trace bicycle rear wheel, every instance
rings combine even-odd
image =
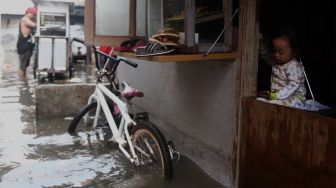
[[[131,138],[137,155],[141,166],[157,173],[167,179],[171,178],[173,174],[172,162],[170,156],[168,146],[164,137],[160,131],[152,124],[148,122],[140,122],[133,127],[131,131]]]

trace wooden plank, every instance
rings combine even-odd
[[[95,30],[94,32],[95,24],[95,0],[85,0],[85,4],[84,15],[85,16],[84,23],[84,39],[85,43],[89,44],[93,44],[94,42],[94,38]]]
[[[233,41],[233,30],[232,23],[230,23],[230,18],[232,17],[233,13],[232,9],[233,7],[233,0],[223,0],[223,10],[224,22],[224,26],[228,24],[227,29],[224,35],[224,45],[228,46],[231,50],[232,49]]]
[[[307,188],[324,187],[336,187],[336,118],[329,117],[320,115],[316,113],[263,102],[259,101],[252,97],[248,97],[243,100],[243,106],[246,116],[244,116],[244,126],[247,131],[243,134],[245,146],[242,151],[242,160],[244,160],[241,170],[242,176],[241,182],[243,182],[240,187],[303,187]]]
[[[136,0],[130,0],[130,13],[129,11],[130,17],[130,27],[129,29],[130,37],[135,37],[136,35],[136,19],[137,21],[136,16]]]
[[[196,18],[196,22],[195,23],[197,24],[207,22],[214,20],[220,19],[224,18],[224,14],[223,13],[219,13],[217,14],[211,15],[198,18]]]
[[[135,58],[140,60],[153,61],[158,63],[175,62],[188,62],[195,61],[193,62],[205,61],[214,60],[233,61],[238,57],[238,53],[237,52],[223,53],[216,53],[210,54],[207,56],[202,55],[204,54],[188,54],[168,55],[155,56],[141,57],[136,57],[134,53],[123,52],[119,52],[115,51],[114,54],[120,56],[131,58]]]
[[[184,10],[186,14],[185,17],[184,29],[185,35],[185,40],[184,42],[187,48],[191,48],[194,47],[195,43],[195,0],[185,0],[185,10]]]

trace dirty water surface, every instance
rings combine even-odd
[[[68,126],[70,122],[67,118],[63,117],[57,118],[35,118],[35,88],[37,84],[37,80],[33,78],[31,68],[29,68],[28,76],[26,81],[20,81],[17,74],[18,60],[16,53],[12,52],[7,52],[5,60],[1,62],[0,85],[0,188],[11,188],[68,187],[113,187],[117,188],[126,187],[144,187],[148,188],[171,187],[222,187],[221,185],[210,178],[204,173],[192,162],[187,158],[182,156],[178,163],[174,167],[174,176],[172,180],[164,180],[154,174],[142,173],[131,164],[114,145],[101,143],[89,143],[84,140],[79,140],[66,132]]]

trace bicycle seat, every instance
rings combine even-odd
[[[143,97],[144,93],[131,87],[127,85],[123,91],[122,91],[121,95],[126,98],[141,97]]]

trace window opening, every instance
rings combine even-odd
[[[215,41],[219,33],[223,30],[224,24],[223,2],[223,0],[216,0],[208,1],[200,0],[196,0],[195,21],[195,29],[196,33],[199,33],[199,42],[202,43],[211,43]],[[223,43],[223,36],[220,41]]]
[[[130,0],[96,0],[96,9],[95,14],[96,12],[95,23],[96,23],[95,27],[95,31],[96,35],[103,36],[129,36],[130,28]]]
[[[62,13],[45,13],[41,12],[40,15],[40,33],[41,35],[56,36],[66,36],[66,14]]]

